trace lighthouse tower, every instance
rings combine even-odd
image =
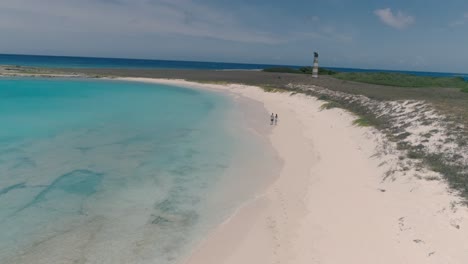
[[[314,60],[312,73],[312,77],[314,78],[318,78],[318,71],[319,67],[318,62],[318,53],[316,52],[314,52]]]

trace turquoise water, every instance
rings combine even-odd
[[[274,158],[265,153],[265,143],[250,130],[231,99],[220,94],[161,85],[100,80],[20,79],[0,79],[0,263],[176,263],[188,253],[195,244],[251,194],[248,190],[260,185],[259,179],[252,179],[253,175],[267,174],[271,172],[267,166]],[[234,199],[237,187],[243,195]],[[224,197],[222,188],[226,188],[228,195]],[[256,170],[244,169],[252,167],[255,163]]]

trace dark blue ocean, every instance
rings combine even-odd
[[[283,65],[251,64],[235,63],[213,62],[185,61],[157,60],[135,59],[109,58],[76,57],[60,56],[48,56],[26,55],[10,55],[0,54],[0,65],[9,65],[28,66],[39,67],[62,68],[106,68],[159,69],[192,69],[215,70],[258,70],[271,67],[285,66]],[[300,67],[287,65],[290,67]]]
[[[181,61],[165,60],[132,59],[112,58],[77,57],[63,56],[16,55],[8,54],[0,54],[0,65],[10,65],[57,68],[116,68],[147,69],[191,69],[214,70],[259,70],[274,67],[285,67],[298,68],[303,67],[300,65],[283,65],[261,64],[232,63],[222,62]],[[463,77],[468,81],[468,73],[432,72],[406,71],[371,69],[345,68],[322,66],[325,68],[341,72],[389,72],[411,74],[421,76],[444,77],[455,77],[453,76]]]

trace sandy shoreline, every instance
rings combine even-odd
[[[376,150],[382,142],[379,133],[369,128],[354,127],[351,122],[356,118],[344,111],[337,109],[321,111],[320,107],[323,103],[311,97],[286,93],[266,93],[256,87],[240,85],[221,85],[201,84],[177,80],[133,78],[121,78],[128,81],[143,81],[226,91],[261,102],[269,112],[279,113],[280,123],[270,136],[271,143],[284,161],[280,177],[264,193],[260,193],[257,199],[248,203],[226,222],[212,233],[184,263],[386,263],[468,263],[468,210],[457,205],[458,198],[450,194],[445,182],[419,179],[410,172],[395,176],[393,180],[384,180],[385,174],[391,167],[396,154],[376,155]]]

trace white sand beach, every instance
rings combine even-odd
[[[184,263],[189,264],[292,263],[319,263],[323,264],[354,263],[364,264],[387,263],[468,263],[468,209],[457,204],[459,199],[449,191],[446,182],[439,180],[429,181],[416,175],[414,170],[386,177],[386,173],[391,169],[397,154],[376,155],[383,144],[382,136],[372,128],[357,127],[351,124],[356,117],[342,109],[321,110],[322,101],[304,95],[284,93],[267,93],[256,87],[240,85],[225,85],[201,84],[177,80],[121,78],[128,81],[152,82],[197,88],[205,88],[228,92],[236,96],[243,96],[263,103],[268,112],[278,113],[280,120],[270,136],[271,143],[285,163],[278,179],[265,191],[258,192],[258,198],[248,202],[228,220],[209,235]]]

